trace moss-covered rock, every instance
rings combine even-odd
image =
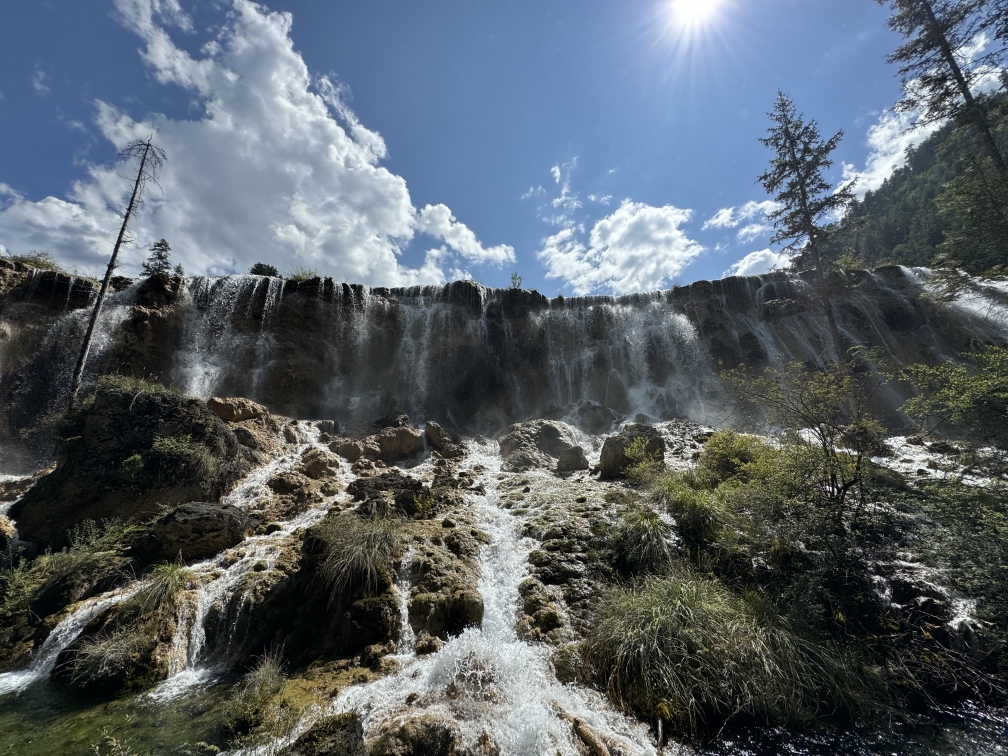
[[[67,545],[69,529],[82,521],[115,518],[138,522],[160,513],[164,507],[218,498],[254,465],[251,452],[239,445],[232,431],[199,400],[187,398],[165,387],[131,379],[111,377],[101,379],[82,405],[64,418],[61,429],[59,461],[54,471],[43,477],[12,510],[22,539],[55,550]]]

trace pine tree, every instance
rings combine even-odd
[[[834,164],[830,156],[843,137],[843,130],[824,142],[814,119],[806,123],[789,97],[779,91],[774,110],[768,114],[772,123],[768,136],[759,140],[775,152],[768,169],[758,180],[779,206],[769,217],[774,224],[775,234],[770,243],[786,243],[784,250],[794,255],[793,264],[799,270],[808,269],[812,272],[814,285],[825,312],[837,358],[844,354],[825,277],[837,255],[837,246],[831,244],[826,224],[846,212],[853,199],[853,182],[835,190],[824,174]]]
[[[964,60],[962,51],[975,42],[981,33],[990,32],[1008,43],[1008,24],[1001,15],[1008,7],[1004,0],[876,0],[883,6],[889,5],[893,13],[888,22],[889,28],[903,36],[905,42],[888,57],[889,62],[898,64],[905,96],[898,105],[899,110],[918,113],[922,123],[953,119],[970,123],[976,131],[1001,183],[1008,186],[1008,166],[994,136],[985,111],[971,90],[982,76],[1001,67],[1008,55],[1008,50],[1002,45],[989,46],[985,52],[975,54],[970,61]]]
[[[170,261],[170,247],[166,239],[163,238],[153,244],[151,253],[147,260],[142,264],[142,271],[143,275],[148,277],[160,274],[169,274],[172,269]]]

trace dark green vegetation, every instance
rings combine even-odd
[[[601,558],[612,566],[615,583],[597,609],[581,653],[592,678],[617,703],[668,733],[707,738],[730,722],[793,726],[826,720],[859,721],[878,716],[898,717],[967,701],[1002,705],[1008,685],[1008,607],[1006,603],[1008,536],[1003,481],[995,479],[986,487],[968,486],[954,479],[915,486],[869,459],[885,452],[881,429],[864,409],[878,379],[846,367],[817,373],[795,365],[786,375],[726,376],[757,416],[784,431],[774,446],[757,437],[721,430],[708,439],[693,471],[629,475],[638,487],[629,490],[625,515],[609,533]],[[950,596],[976,598],[975,620],[954,622],[955,606]],[[978,359],[978,370],[963,372],[990,389],[995,359]],[[998,390],[976,389],[970,402],[999,395]]]
[[[250,269],[248,274],[253,275],[258,275],[272,277],[279,277],[279,270],[273,265],[260,262],[256,262]]]
[[[68,542],[69,528],[88,519],[96,521],[117,517],[134,521],[147,520],[169,508],[193,501],[215,500],[253,466],[249,451],[239,445],[233,433],[198,400],[185,397],[161,385],[127,377],[109,376],[102,378],[76,408],[54,423],[53,431],[61,451],[55,471],[45,476],[19,503],[14,512],[22,539],[36,544],[39,549],[62,549]]]
[[[848,264],[875,266],[886,262],[935,268],[958,267],[972,274],[1003,274],[1008,263],[1008,224],[1005,220],[1008,203],[1007,190],[990,173],[987,159],[977,154],[974,137],[969,129],[952,122],[943,126],[915,149],[910,150],[906,166],[898,169],[874,192],[868,192],[863,200],[854,202],[848,214],[836,229],[836,242],[840,252],[848,254]],[[989,114],[993,132],[999,144],[1008,145],[1008,96],[1001,94],[980,100],[980,104]]]

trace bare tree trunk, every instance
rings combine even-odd
[[[941,48],[942,54],[951,71],[961,95],[964,99],[969,118],[979,133],[986,149],[993,161],[1003,184],[1008,188],[1008,166],[998,147],[986,117],[972,94],[952,49],[934,13],[930,0],[920,0],[928,19],[931,33]]]
[[[94,330],[102,309],[104,301],[116,263],[117,257],[126,232],[128,224],[134,208],[140,188],[146,162],[151,146],[149,139],[143,154],[129,203],[110,260],[108,267],[94,306],[72,379],[68,401],[68,409],[73,409],[81,383],[84,369],[88,356]]]

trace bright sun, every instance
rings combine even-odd
[[[672,0],[671,9],[674,20],[677,25],[684,28],[698,27],[711,20],[721,5],[723,0]]]

